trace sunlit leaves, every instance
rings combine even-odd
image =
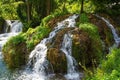
[[[4,1],[0,2],[0,15],[6,19],[17,19],[18,18],[16,10],[18,5],[24,3],[21,1],[17,2],[9,1]]]

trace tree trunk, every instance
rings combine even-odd
[[[48,0],[47,0],[46,4],[47,2],[47,8],[46,6],[47,10],[46,8],[47,12],[47,15],[51,14],[50,13],[51,6],[51,2],[52,1]]]
[[[83,13],[84,12],[84,8],[83,10],[84,6],[83,8],[84,4],[84,0],[81,0],[81,9],[80,13]]]
[[[30,4],[28,0],[26,0],[27,10],[27,20],[29,23],[31,15]]]

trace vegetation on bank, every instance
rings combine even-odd
[[[108,54],[106,59],[102,60],[102,62],[99,66],[94,72],[96,73],[92,74],[94,75],[90,77],[89,75],[86,79],[87,80],[119,80],[120,78],[120,57],[119,59],[120,53],[120,49],[114,48],[113,48],[110,53],[111,54]]]
[[[84,69],[85,75],[85,80],[119,80],[120,74],[120,58],[119,60],[120,53],[120,49],[118,48],[112,49],[110,53],[108,54],[107,55],[110,46],[114,43],[113,37],[110,30],[106,27],[105,23],[96,18],[92,16],[92,18],[91,19],[89,15],[93,13],[103,13],[103,12],[113,17],[112,13],[115,17],[120,14],[120,5],[118,0],[98,0],[46,0],[29,0],[25,1],[25,0],[11,0],[7,1],[0,1],[0,33],[3,26],[4,20],[5,19],[20,19],[23,23],[24,25],[23,30],[20,34],[9,39],[9,41],[4,45],[3,49],[3,53],[4,59],[7,64],[9,68],[13,69],[15,68],[19,68],[23,65],[25,65],[28,59],[28,57],[30,53],[34,48],[43,38],[47,37],[50,31],[54,28],[57,23],[58,22],[63,20],[69,16],[74,13],[79,14],[80,14],[79,18],[76,20],[77,22],[76,26],[79,28],[73,29],[72,35],[73,34],[73,43],[72,49],[73,55],[79,64],[80,70]],[[57,38],[59,39],[55,39],[54,45],[48,51],[47,57],[49,61],[50,61],[54,68],[56,73],[62,72],[65,73],[66,71],[66,61],[65,56],[62,52],[58,50],[60,43],[61,40],[63,36],[67,31],[72,29],[66,29],[60,32],[59,31]],[[61,70],[63,71],[59,71],[59,68],[63,69]],[[117,3],[114,6],[113,3]],[[62,33],[62,36],[58,36],[61,35]],[[82,11],[79,10],[81,9]],[[49,43],[48,46],[50,45]]]

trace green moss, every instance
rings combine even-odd
[[[83,13],[80,15],[80,23],[84,23],[89,22],[89,20],[87,14]]]
[[[96,55],[96,58],[98,55],[99,59],[98,57],[99,60],[101,56],[102,58],[102,46],[100,37],[98,31],[98,29],[95,25],[88,23],[84,24],[80,24],[79,28],[85,31],[89,34],[89,38],[91,39],[91,47],[93,51]]]
[[[109,51],[108,50],[108,48],[112,46],[114,44],[114,40],[113,35],[110,28],[108,28],[108,27],[104,21],[98,18],[93,15],[89,15],[89,18],[90,22],[98,27],[98,30],[100,37],[104,43],[106,48],[106,51]],[[107,18],[110,16],[103,14],[100,15],[103,16]],[[112,23],[113,21],[112,22],[110,17],[109,19]],[[107,53],[109,52],[107,52],[105,52]]]
[[[36,47],[34,46],[37,45],[41,40],[42,39],[48,35],[50,31],[51,30],[47,27],[46,27],[42,26],[44,27],[40,26],[35,29],[29,29],[25,35],[25,37],[27,41],[26,40],[27,46],[27,47],[30,51],[34,49],[32,48]]]
[[[56,34],[57,35],[53,38],[55,39],[50,43],[49,42],[48,47],[50,47],[47,52],[47,58],[52,65],[54,70],[54,73],[67,73],[67,62],[65,53],[64,53],[60,50],[61,46],[61,42],[63,41],[64,34],[65,34],[69,31],[74,29],[72,28],[65,28],[61,30]]]
[[[4,59],[6,62],[8,66],[8,67],[13,69],[14,68],[18,68],[22,65],[25,64],[26,60],[26,58],[24,58],[28,55],[26,55],[27,51],[25,50],[27,50],[25,41],[24,37],[20,34],[16,36],[11,38],[10,39],[3,47],[2,52],[3,50]]]
[[[60,51],[59,49],[55,48],[50,48],[47,53],[47,59],[49,60],[53,67],[54,71],[54,73],[66,73],[67,71],[67,63],[65,54]]]
[[[83,23],[79,25],[80,30],[79,33],[75,34],[74,33],[75,37],[73,35],[73,47],[72,52],[73,50],[73,55],[77,61],[77,62],[81,64],[80,66],[82,66],[80,67],[84,66],[88,68],[93,67],[91,68],[95,68],[99,64],[101,59],[102,59],[103,54],[102,53],[103,50],[100,37],[98,31],[97,27],[95,25],[88,23],[84,23],[83,25]],[[75,38],[76,36],[76,40]]]

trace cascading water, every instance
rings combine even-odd
[[[68,66],[67,71],[67,75],[65,75],[66,79],[69,80],[80,80],[80,76],[78,71],[77,73],[76,66],[77,64],[75,60],[72,56],[72,52],[71,54],[72,50],[72,41],[71,34],[69,33],[67,34],[65,34],[64,37],[62,44],[61,50],[65,53],[67,60],[67,68]]]
[[[29,60],[27,68],[22,72],[21,76],[19,76],[17,80],[49,80],[49,77],[46,76],[50,76],[48,75],[53,74],[54,71],[50,70],[49,71],[47,65],[48,67],[49,63],[47,59],[46,60],[47,49],[48,49],[46,45],[48,43],[52,42],[53,38],[55,37],[57,32],[62,29],[66,27],[70,27],[75,27],[75,20],[78,16],[76,15],[72,15],[74,16],[71,16],[63,21],[59,23],[58,24],[54,29],[52,32],[51,31],[48,38],[44,38],[35,48],[30,54],[29,56]],[[72,45],[71,44],[73,43],[71,43],[68,45],[69,44],[65,44],[66,45],[64,49],[64,46],[62,48],[61,48],[64,53],[65,51],[66,56],[68,60],[68,78],[70,74],[70,78],[71,76],[72,77],[72,73],[74,74],[75,72],[78,76],[79,75],[75,70],[74,61],[75,61],[71,55],[71,51],[70,51],[71,49],[70,50],[66,50],[66,48],[70,48],[72,47],[67,47]],[[67,35],[66,33],[63,43],[63,46],[64,44],[64,42],[67,38],[66,39]],[[75,79],[73,78],[72,78],[69,79],[71,80],[71,79],[75,80]],[[66,26],[66,23],[68,23],[68,25]],[[51,71],[52,73],[48,72]],[[76,79],[77,80],[78,80],[80,79]],[[71,38],[70,41],[71,42]],[[70,54],[68,54],[69,52]]]
[[[112,46],[118,47],[120,42],[120,38],[117,33],[113,25],[106,19],[105,18],[98,15],[96,15],[96,16],[104,21],[105,21],[106,25],[111,29],[115,42],[116,43]]]
[[[6,27],[5,29],[5,32],[3,34],[0,34],[0,80],[10,80],[10,74],[9,71],[7,70],[6,65],[4,64],[4,61],[3,61],[3,56],[2,56],[2,53],[1,50],[2,50],[3,45],[6,43],[6,42],[10,37],[17,35],[18,33],[22,31],[22,27],[23,26],[22,23],[17,21],[17,24],[16,21],[12,23],[9,23],[10,29],[11,31],[9,33],[6,33],[6,29],[8,28],[5,26],[4,27]],[[11,22],[10,19],[9,22]],[[16,23],[15,25],[14,23]],[[7,22],[6,22],[7,23]],[[8,24],[7,25],[8,25]],[[13,24],[14,24],[14,25]]]
[[[12,33],[10,32],[15,33],[22,31],[22,27],[23,25],[19,20],[15,20],[11,21],[12,20],[6,20],[6,26],[4,27],[6,27],[4,31],[7,32],[8,32]],[[10,31],[9,29],[10,27]]]

